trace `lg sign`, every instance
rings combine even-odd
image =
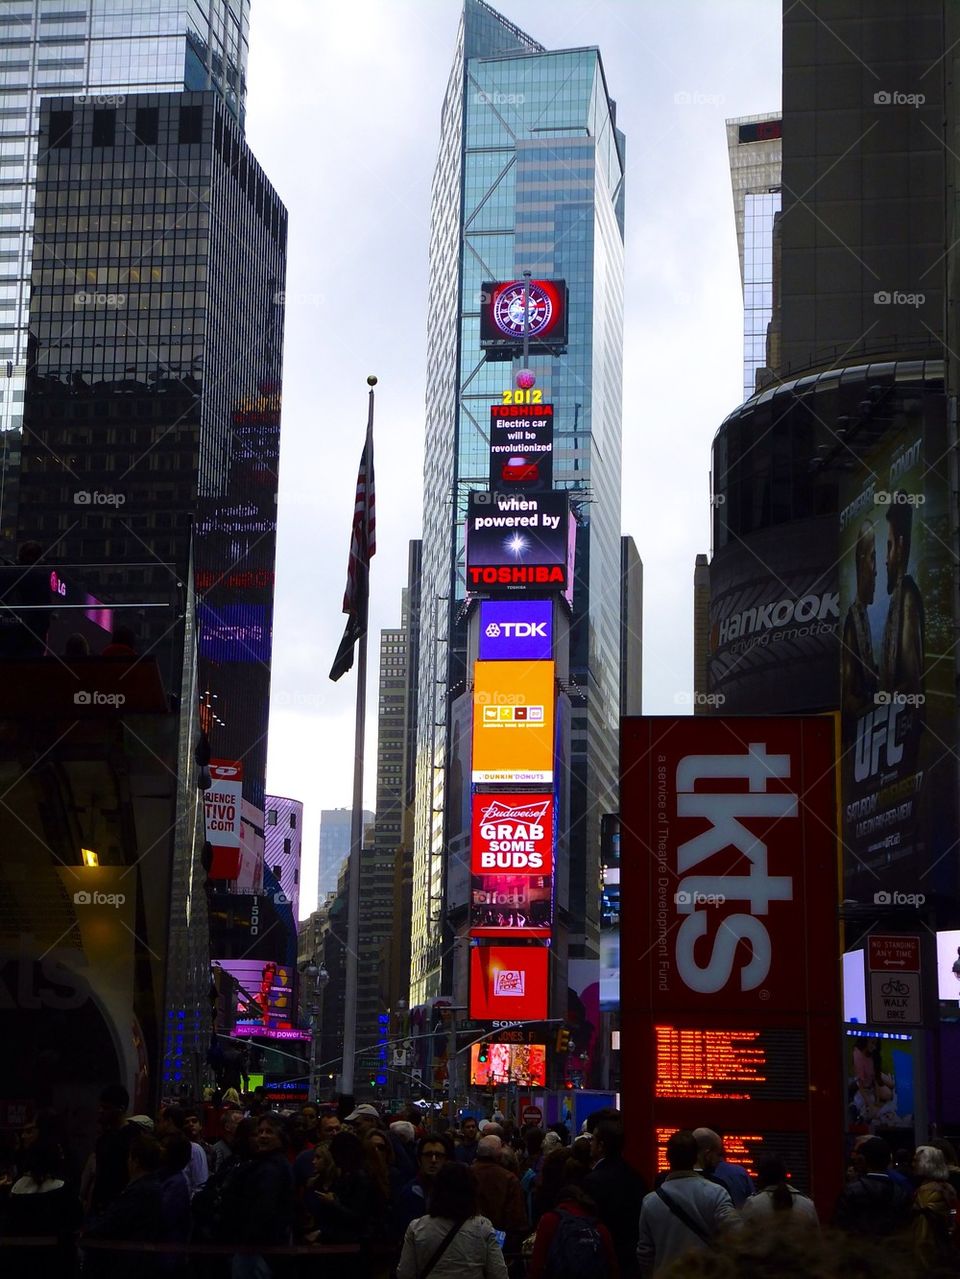
[[[552,653],[552,603],[548,601],[485,601],[481,602],[479,653],[479,660],[550,660]]]

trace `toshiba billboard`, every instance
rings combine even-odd
[[[626,718],[621,724],[621,1006],[623,1051],[637,1068],[624,1078],[624,1107],[630,1130],[650,1145],[634,1151],[643,1166],[655,1165],[665,1136],[674,1128],[712,1127],[754,1149],[759,1140],[781,1152],[799,1190],[811,1189],[826,1209],[840,1190],[843,1083],[838,1051],[841,1026],[835,718],[823,717]]]
[[[474,668],[474,709],[472,743],[472,780],[474,784],[552,785],[554,748],[555,666],[552,661],[476,661]]]

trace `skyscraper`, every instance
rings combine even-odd
[[[346,808],[331,810],[322,810],[319,839],[319,867],[317,903],[320,908],[331,893],[336,893],[341,872],[350,855],[351,819],[351,810]],[[362,819],[364,832],[372,828],[375,818],[374,813],[363,809]]]
[[[464,526],[468,493],[488,488],[488,407],[512,381],[509,365],[485,362],[478,342],[482,283],[517,279],[524,273],[565,280],[569,290],[570,339],[563,359],[532,355],[529,363],[554,410],[554,488],[567,490],[579,517],[571,644],[572,755],[569,881],[571,956],[597,955],[599,813],[616,810],[617,731],[620,693],[620,390],[621,380],[624,138],[618,131],[599,52],[595,47],[550,52],[480,0],[466,0],[442,112],[440,148],[434,177],[430,258],[432,306],[428,318],[427,410],[411,974],[411,1000],[416,1003],[449,988],[451,954],[445,876],[450,838],[459,833],[460,812],[452,813],[450,708],[466,681]]]
[[[148,92],[214,91],[243,130],[250,0],[140,0],[124,7],[105,0],[71,0],[70,5],[40,0],[23,0],[1,12],[0,85],[0,276],[0,548],[14,537],[22,412],[25,388],[35,186],[41,96],[85,94],[93,106],[116,107],[126,95]]]

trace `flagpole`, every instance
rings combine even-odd
[[[363,790],[367,657],[367,631],[369,619],[369,581],[367,587],[367,617],[357,644],[357,674],[353,798],[349,867],[348,916],[345,985],[343,1053],[340,1093],[353,1095],[354,1090],[358,980],[359,917],[361,853],[363,834]],[[377,379],[371,375],[369,381],[367,439],[371,439],[374,419],[374,389]]]

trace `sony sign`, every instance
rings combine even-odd
[[[552,653],[553,605],[551,600],[482,600],[480,607],[478,656],[480,660],[550,660]]]
[[[685,917],[676,933],[675,954],[678,974],[689,989],[705,995],[721,991],[733,977],[741,940],[750,944],[749,960],[741,960],[738,978],[742,992],[759,988],[770,972],[772,945],[766,921],[772,901],[791,902],[794,895],[793,876],[770,874],[767,844],[743,823],[752,819],[775,820],[798,817],[798,796],[790,790],[767,791],[770,780],[790,778],[790,756],[769,754],[764,743],[750,743],[747,754],[691,755],[682,759],[676,769],[677,817],[703,819],[709,826],[677,847],[677,912]],[[748,863],[732,871],[714,866],[701,868],[718,854],[734,848]],[[709,907],[730,902],[744,902],[749,909],[725,915]],[[697,962],[697,943],[708,936],[713,941],[705,964]],[[698,782],[715,786],[720,779],[742,783],[721,791],[697,789]]]

